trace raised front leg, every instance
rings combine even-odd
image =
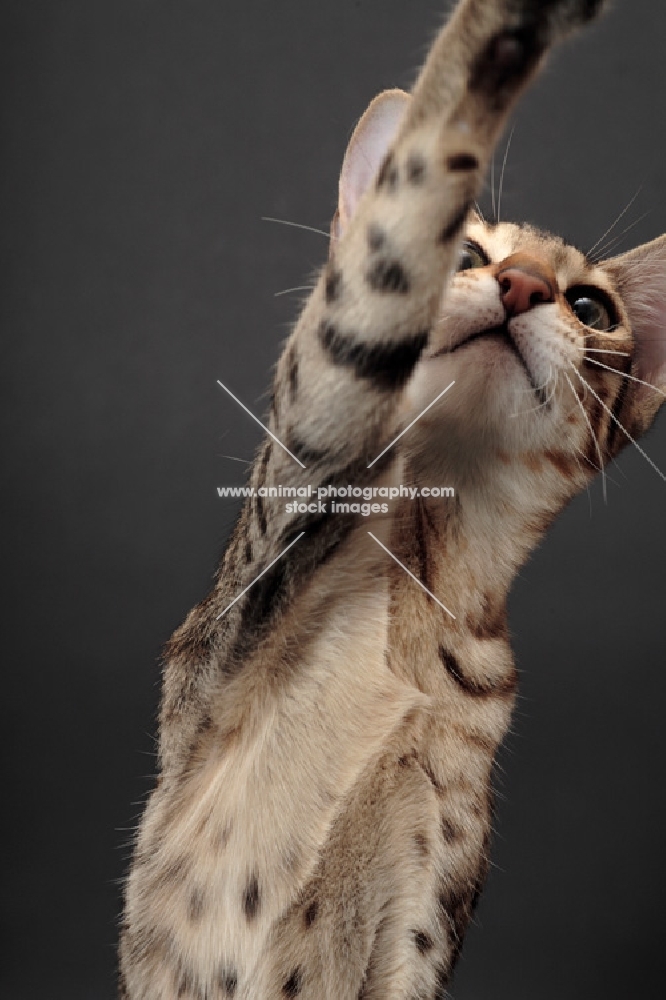
[[[245,508],[224,559],[216,588],[177,632],[169,644],[161,722],[162,779],[147,808],[128,885],[122,952],[123,989],[128,1000],[215,1000],[227,996],[248,1000],[297,995],[314,1000],[355,1000],[372,957],[391,927],[360,926],[359,964],[345,969],[343,990],[330,962],[346,962],[345,955],[320,955],[306,974],[294,960],[267,982],[266,969],[273,968],[275,931],[325,856],[330,835],[364,775],[423,695],[396,680],[384,663],[387,587],[357,546],[343,544],[359,528],[355,516],[292,515],[255,497]],[[252,472],[251,485],[361,482],[385,473],[391,458],[366,467],[400,429],[402,391],[425,346],[455,262],[459,237],[508,111],[554,37],[594,13],[600,3],[581,0],[464,0],[436,41],[407,108],[376,149],[379,168],[360,181],[353,168],[342,191],[338,241],[278,365],[270,428],[306,466],[306,470],[268,439]],[[294,938],[291,955],[301,955],[307,946]],[[402,999],[400,983],[381,994]],[[304,535],[283,557],[277,558],[302,531]],[[357,649],[366,648],[359,671]]]
[[[456,263],[459,242],[468,212],[481,190],[487,164],[517,96],[536,71],[548,47],[557,37],[591,17],[602,4],[597,0],[464,0],[437,38],[411,96],[396,101],[396,91],[380,96],[364,116],[350,147],[351,166],[341,178],[340,221],[330,257],[279,360],[269,428],[307,468],[303,468],[270,438],[264,441],[250,478],[253,487],[364,483],[384,473],[396,454],[390,451],[368,471],[367,467],[399,432],[408,417],[402,406],[403,390],[425,346]],[[247,502],[222,564],[217,588],[175,635],[169,649],[173,666],[167,682],[162,717],[162,754],[188,746],[193,732],[183,716],[200,713],[199,684],[209,682],[211,653],[225,672],[233,673],[254,653],[295,595],[358,525],[356,516],[286,513],[285,506],[255,497]],[[216,618],[302,531],[306,534],[218,622]]]

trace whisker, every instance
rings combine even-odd
[[[496,203],[495,194],[495,157],[493,152],[493,156],[491,160],[490,182],[491,190],[491,200],[493,217],[497,223]]]
[[[666,398],[666,393],[657,387],[643,380],[626,373],[619,371],[596,360],[597,359],[585,358],[588,362],[596,365],[614,373],[650,388],[659,393]]]
[[[627,474],[616,459],[617,458],[612,458],[612,462],[615,467],[625,480],[628,480],[629,478]]]
[[[452,343],[453,337],[457,329],[453,326],[446,330],[448,343],[448,347],[450,348]],[[452,318],[452,315],[447,313],[443,313],[438,316],[437,321],[438,324],[445,324],[448,320]]]
[[[499,185],[497,211],[497,223],[499,224],[501,220],[501,204],[505,171],[510,147],[515,130],[515,125],[511,131],[506,146],[501,171]]]
[[[540,403],[536,406],[516,413],[510,414],[510,417],[513,418],[537,411],[542,408],[547,406],[553,397],[557,386],[557,380],[553,379],[553,388],[549,395]],[[552,366],[550,366],[549,375],[546,381],[542,385],[535,388],[534,389],[530,387],[530,391],[534,393],[544,389],[548,384],[552,376]]]
[[[592,517],[593,510],[592,507],[592,503],[591,492],[589,486],[589,482],[585,484],[588,500],[589,509],[590,513],[590,517]],[[582,466],[580,461],[576,455],[573,455],[574,459],[583,473],[585,471]],[[574,450],[586,458],[578,447],[574,445]]]
[[[483,222],[486,222],[485,218],[481,209],[478,202],[474,200],[474,206],[475,210]]]
[[[252,460],[245,460],[241,458],[234,456],[222,454],[217,457],[219,457],[236,461],[248,465],[252,465]]]
[[[553,382],[553,388],[550,393],[548,397],[544,400],[544,406],[550,403],[554,395],[557,388],[557,378],[555,378]]]
[[[589,508],[590,514],[590,518],[592,518],[593,511],[592,502],[592,497],[589,482],[585,486],[588,499]]]
[[[587,457],[582,450],[575,445],[573,445],[574,448],[593,469],[597,472],[605,471],[600,468]],[[611,483],[619,489],[620,485],[618,481],[610,476],[606,471],[605,473],[607,481]],[[626,476],[619,466],[617,466],[619,472]]]
[[[602,493],[605,505],[607,503],[607,493],[606,474],[601,449],[596,434],[595,434],[586,410],[577,394],[571,381],[566,372],[562,372],[571,389],[572,393],[580,408],[593,439],[599,460],[602,479]],[[578,373],[573,363],[571,367]]]
[[[322,235],[328,239],[335,240],[335,237],[323,230],[311,226],[271,217],[261,217],[261,221],[271,222],[305,230]]]
[[[588,465],[597,472],[602,472],[603,468],[598,466],[593,462],[589,458],[578,446],[574,444],[573,446],[575,451],[579,454]],[[580,461],[578,464],[580,465]]]
[[[278,297],[284,295],[294,292],[309,290],[312,290],[317,286],[313,285],[306,285],[302,286],[297,286],[276,292],[274,293],[274,297]]]
[[[547,377],[543,384],[539,385],[535,387],[531,386],[531,385],[523,389],[518,390],[519,394],[528,393],[532,393],[539,392],[547,386],[552,376],[552,365],[549,365],[549,372]]]
[[[588,259],[593,252],[605,239],[612,231],[620,220],[623,217],[633,204],[642,190],[642,185],[641,185],[629,202],[620,213],[612,224],[590,249],[587,251],[586,255]]]
[[[593,262],[597,262],[623,239],[622,237],[647,217],[650,213],[649,209],[628,226],[619,234],[598,249],[593,259]]]
[[[595,397],[611,418],[622,431],[630,442],[636,447],[639,452],[666,483],[666,477],[653,461],[635,440],[599,396],[586,381],[574,365],[570,362],[572,368],[578,377]]]
[[[585,351],[588,353],[602,353],[607,354],[618,355],[628,357],[632,356],[628,352],[618,351],[603,349],[596,349],[585,347]]]
[[[601,472],[602,470],[585,455],[583,451],[574,444],[573,446],[575,450],[595,472]],[[617,489],[621,488],[617,480],[612,477],[606,472],[606,476],[607,482],[612,483]],[[590,501],[591,501],[591,496],[589,486],[588,484],[586,487]],[[576,459],[579,465],[581,463]],[[618,466],[618,471],[621,471]]]

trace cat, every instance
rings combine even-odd
[[[139,828],[128,882],[120,946],[120,996],[129,1000],[265,1000],[282,997],[324,1000],[411,1000],[444,996],[488,867],[493,759],[509,725],[517,681],[508,639],[505,605],[511,580],[559,511],[628,443],[650,427],[666,392],[666,237],[598,264],[558,238],[521,225],[485,223],[474,208],[492,152],[516,99],[555,40],[599,13],[596,0],[462,0],[435,42],[411,96],[391,90],[373,100],[353,134],[343,162],[330,256],[277,365],[268,435],[249,475],[255,494],[244,505],[212,590],[167,643],[160,723],[160,773]],[[296,488],[376,488],[377,499],[407,483],[407,494],[368,514],[273,501],[261,494],[284,483]],[[454,496],[429,498],[427,487],[454,484]]]

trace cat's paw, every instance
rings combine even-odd
[[[607,4],[607,0],[517,0],[525,17],[537,21],[546,19],[551,30],[556,34],[565,34],[583,25],[597,17]]]
[[[499,31],[495,32],[472,64],[469,82],[470,90],[484,92],[496,107],[502,107],[517,87],[536,66],[543,55],[551,46],[598,15],[608,0],[505,0],[504,7],[500,9],[504,22]],[[474,10],[474,3],[480,4],[485,0],[471,0],[469,9]]]

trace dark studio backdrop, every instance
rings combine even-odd
[[[410,84],[444,11],[436,0],[5,0],[0,9],[2,390],[4,465],[2,535],[3,629],[2,736],[4,742],[1,996],[7,1000],[109,1000],[113,996],[115,925],[129,837],[152,774],[160,647],[191,606],[204,595],[238,507],[216,496],[216,486],[241,484],[249,461],[261,432],[215,384],[218,377],[256,412],[264,412],[272,366],[298,306],[298,294],[275,294],[306,283],[328,249],[321,235],[260,220],[265,215],[326,229],[335,206],[337,172],[352,125],[376,91]],[[633,448],[611,470],[607,506],[598,483],[570,507],[519,577],[511,599],[511,625],[522,684],[514,732],[502,754],[493,870],[456,977],[457,1000],[585,1000],[651,996],[666,979],[663,834],[666,756],[664,655],[666,484]],[[623,250],[666,231],[665,6],[650,0],[617,0],[608,18],[560,51],[519,110],[505,175],[501,214],[557,230],[584,248],[594,243],[640,188],[617,228]],[[666,417],[642,444],[658,466],[666,471]]]

